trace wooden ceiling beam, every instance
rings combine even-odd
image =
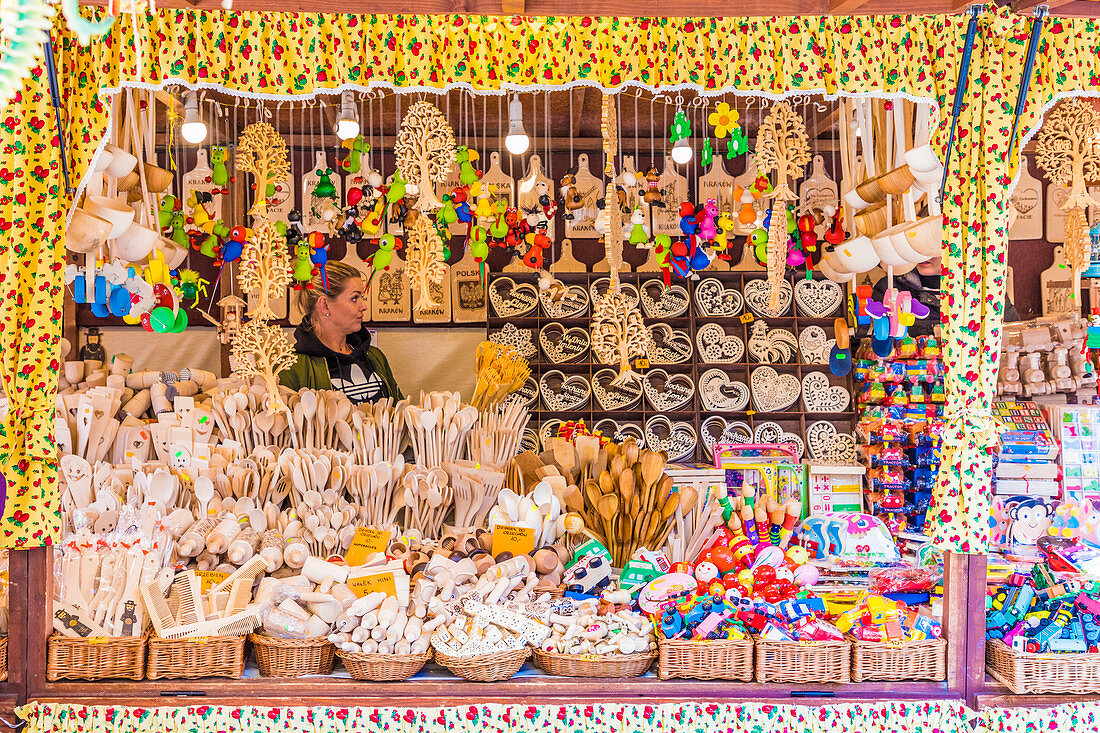
[[[1051,11],[1076,2],[1076,0],[1017,0],[1014,7],[1017,12],[1030,14],[1033,9],[1040,5],[1047,5]]]
[[[865,4],[866,0],[829,0],[827,13],[831,15],[843,15],[852,14]]]
[[[507,15],[525,15],[525,0],[502,0],[501,5],[502,14]]]

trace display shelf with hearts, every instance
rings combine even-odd
[[[686,402],[672,410],[658,411],[644,393],[624,406],[621,398],[606,400],[613,409],[604,409],[596,395],[593,379],[610,366],[596,361],[591,353],[572,363],[552,363],[541,350],[530,363],[534,379],[555,369],[567,377],[585,376],[593,390],[590,399],[581,409],[550,411],[541,397],[532,405],[532,423],[541,425],[550,421],[583,420],[591,428],[601,421],[644,426],[657,416],[666,416],[672,423],[692,426],[699,438],[694,461],[711,461],[709,443],[704,438],[703,422],[716,417],[729,425],[745,425],[751,432],[764,423],[774,423],[804,441],[807,426],[825,419],[843,429],[854,428],[854,400],[844,412],[808,412],[801,396],[786,409],[769,412],[759,411],[750,396],[744,403],[727,401],[709,405],[704,403],[700,382],[704,374],[717,370],[726,376],[727,384],[740,383],[749,393],[751,371],[762,364],[750,361],[747,347],[735,363],[708,363],[697,345],[696,334],[706,324],[720,324],[725,334],[735,336],[747,345],[754,321],[763,320],[770,329],[785,329],[798,337],[804,329],[815,326],[825,334],[825,344],[833,337],[833,318],[803,315],[795,296],[798,278],[793,276],[787,280],[791,287],[791,303],[782,316],[758,316],[745,304],[736,315],[713,315],[714,309],[701,313],[695,289],[700,283],[681,279],[672,281],[687,293],[687,311],[674,317],[644,317],[647,328],[659,324],[691,339],[692,353],[689,359],[680,363],[651,363],[650,370],[664,370],[670,377],[680,375],[692,380],[694,392]],[[537,334],[550,323],[565,330],[590,327],[590,315],[548,318],[542,306],[519,318],[497,318],[490,308],[489,329],[498,329],[507,321]],[[711,300],[716,292],[740,292],[746,281],[760,279],[760,272],[706,272]],[[768,365],[779,373],[793,377],[800,385],[810,372],[828,372],[827,355],[824,363],[804,359],[800,350],[796,350],[792,363]],[[590,292],[593,283],[604,288],[607,274],[596,272],[554,273],[565,285]],[[654,273],[623,272],[620,277],[624,285],[641,293]],[[531,282],[538,287],[535,273],[507,273],[516,284]],[[830,378],[829,385],[851,388],[851,378]],[[709,425],[713,434],[718,423],[713,421]],[[721,409],[731,403],[740,409]],[[501,276],[490,273],[490,280]],[[812,407],[820,406],[811,399]]]

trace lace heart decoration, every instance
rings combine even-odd
[[[745,443],[753,442],[751,429],[746,422],[736,420],[727,422],[722,416],[712,415],[704,419],[700,424],[700,437],[708,455],[712,455],[716,444]]]
[[[539,394],[538,383],[534,377],[528,377],[524,384],[507,396],[503,401],[504,405],[517,404],[526,407],[530,407],[537,399]]]
[[[698,443],[698,439],[694,429],[691,425],[685,422],[672,422],[667,416],[658,415],[649,419],[645,425],[645,439],[646,445],[651,451],[665,452],[669,462],[677,461],[693,458]]]
[[[781,317],[790,310],[793,294],[791,283],[785,279],[781,281],[777,305],[772,308],[772,287],[767,279],[753,279],[745,282],[743,287],[745,302],[753,313],[758,317]]]
[[[592,303],[597,304],[607,292],[611,285],[610,277],[603,277],[592,282],[589,288],[589,292]],[[639,294],[637,289],[633,284],[620,282],[620,290],[628,303],[629,309],[633,309],[637,307],[639,303]]]
[[[552,439],[558,437],[560,427],[564,423],[559,419],[551,419],[542,423],[538,430],[538,437],[541,445],[544,446],[548,445]]]
[[[663,365],[689,363],[693,355],[692,341],[686,332],[676,330],[664,323],[651,324],[648,328],[653,344],[648,354],[649,361],[653,364]]]
[[[788,363],[793,362],[796,354],[796,340],[793,333],[785,329],[771,329],[765,320],[757,320],[752,323],[751,331],[747,344],[749,355],[753,360],[764,363]]]
[[[635,423],[625,423],[621,424],[610,418],[603,418],[595,423],[593,430],[620,443],[628,437],[632,437],[641,445],[645,444],[644,428],[640,425]]]
[[[707,323],[698,328],[696,334],[696,341],[702,361],[707,364],[726,364],[739,362],[744,357],[745,346],[741,338],[735,335],[726,335],[723,327],[716,323]]]
[[[749,400],[749,389],[745,383],[738,381],[731,381],[729,375],[721,369],[714,368],[706,371],[700,377],[698,382],[700,398],[704,410],[736,412],[744,410]]]
[[[591,395],[591,387],[588,381],[583,375],[575,374],[567,377],[559,370],[552,370],[543,374],[539,379],[539,390],[547,410],[554,412],[566,412],[580,409],[586,405]]]
[[[505,346],[512,346],[516,351],[517,355],[527,359],[533,359],[537,354],[537,350],[533,341],[533,329],[520,329],[511,323],[507,323],[501,329],[489,333],[488,340]]]
[[[832,386],[827,375],[822,372],[811,372],[803,376],[802,383],[802,395],[803,403],[807,412],[824,412],[828,413],[843,412],[850,404],[851,396],[847,388],[843,386]]]
[[[832,463],[853,463],[856,459],[856,444],[852,435],[845,433],[838,433],[834,425],[827,421],[819,421],[807,426],[806,437],[809,459]]]
[[[690,376],[683,374],[677,374],[671,375],[663,369],[650,369],[645,374],[643,380],[643,390],[649,404],[657,411],[671,411],[679,409],[691,403],[695,393],[695,385]]]
[[[641,385],[636,381],[632,380],[618,386],[611,386],[611,384],[618,376],[617,369],[602,369],[594,374],[592,380],[592,391],[596,401],[603,410],[611,412],[631,409],[637,404],[642,395]]]
[[[753,442],[767,444],[777,444],[790,447],[794,452],[796,458],[801,458],[805,451],[805,447],[802,438],[796,434],[785,431],[780,424],[773,421],[766,421],[757,425],[753,433]]]
[[[566,318],[583,316],[587,313],[590,302],[589,294],[586,289],[579,285],[569,285],[564,291],[562,297],[552,301],[549,290],[539,289],[538,295],[539,301],[546,316],[552,318]]]
[[[673,318],[683,316],[687,311],[690,303],[687,291],[683,286],[676,284],[667,287],[660,279],[652,279],[643,283],[640,290],[640,303],[646,317],[655,318]]]
[[[835,339],[827,339],[825,330],[819,325],[811,325],[799,332],[798,341],[802,362],[806,364],[827,364],[833,348],[836,344]]]
[[[707,278],[700,281],[695,287],[694,295],[697,311],[697,315],[705,317],[732,317],[740,314],[744,304],[744,299],[741,293],[733,288],[726,288],[724,284],[716,278]]]
[[[538,431],[532,428],[526,428],[520,440],[519,447],[519,452],[530,451],[537,453],[540,452],[541,444]]]
[[[538,302],[538,292],[536,286],[530,283],[523,283],[517,284],[511,277],[497,277],[490,283],[489,292],[489,300],[497,316],[503,318],[518,317],[529,313],[534,310]]]
[[[793,288],[794,300],[797,313],[803,316],[815,318],[824,318],[832,316],[840,307],[845,297],[840,286],[830,280],[799,279]]]
[[[577,327],[567,329],[559,323],[549,323],[539,331],[539,345],[548,360],[555,364],[565,364],[579,361],[588,353],[590,345],[590,336],[587,330]]]
[[[762,366],[754,369],[750,375],[750,384],[753,402],[758,412],[769,413],[777,412],[787,409],[797,401],[800,395],[801,389],[799,380],[794,374],[786,373],[780,374],[771,366]]]

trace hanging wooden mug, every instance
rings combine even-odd
[[[76,208],[66,231],[65,246],[70,251],[78,253],[87,253],[95,250],[105,244],[113,228],[111,222],[81,208]]]
[[[86,211],[92,215],[110,222],[111,229],[107,239],[115,239],[122,235],[133,222],[135,215],[134,210],[119,199],[102,196],[88,196],[83,207]]]
[[[844,269],[852,273],[861,273],[869,271],[879,264],[880,259],[872,243],[871,239],[865,236],[857,236],[835,247],[836,262]]]

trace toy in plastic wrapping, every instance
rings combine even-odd
[[[803,521],[799,530],[799,541],[817,560],[831,556],[841,559],[900,562],[900,554],[885,525],[871,514],[830,512],[811,516]]]

